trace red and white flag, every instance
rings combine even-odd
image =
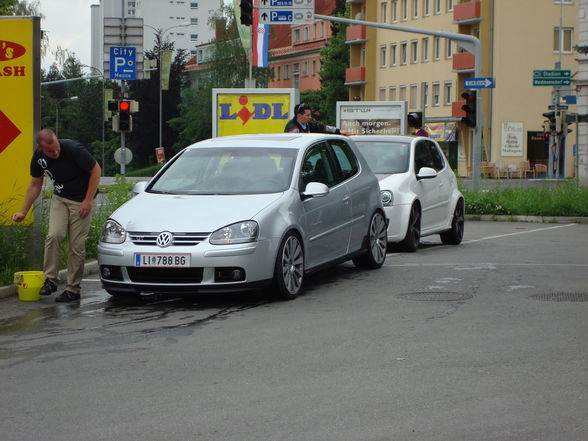
[[[268,67],[269,32],[269,25],[259,24],[259,11],[256,7],[254,9],[252,31],[252,65],[256,67]],[[254,0],[254,5],[259,5],[259,0]]]

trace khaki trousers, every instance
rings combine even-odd
[[[80,215],[79,210],[80,202],[72,201],[53,194],[50,205],[49,226],[44,249],[44,268],[45,278],[51,281],[57,286],[59,281],[58,273],[61,268],[61,258],[62,244],[67,234],[69,243],[68,254],[67,277],[66,290],[76,293],[80,293],[85,261],[85,245],[88,235],[93,211],[83,219]]]

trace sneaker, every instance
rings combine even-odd
[[[46,279],[43,287],[41,288],[40,293],[42,296],[46,296],[50,295],[56,291],[57,290],[57,286],[52,282],[50,280]]]
[[[70,291],[66,290],[65,290],[54,300],[57,302],[68,302],[75,301],[80,299],[80,294],[74,293]]]

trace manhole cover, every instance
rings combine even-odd
[[[400,294],[397,296],[402,299],[420,301],[455,301],[471,299],[473,296],[469,294],[460,293],[456,292],[416,292],[412,293],[408,293]]]
[[[569,302],[583,302],[588,301],[588,293],[572,292],[555,292],[553,293],[549,293],[537,294],[530,296],[531,299],[542,301]]]

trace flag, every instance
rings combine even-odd
[[[254,9],[252,41],[252,65],[256,67],[268,67],[269,32],[269,25],[259,24],[259,9]]]

